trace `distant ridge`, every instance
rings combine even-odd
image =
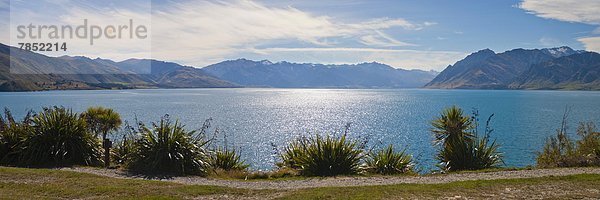
[[[576,51],[567,46],[553,48],[539,49],[515,49],[501,53],[496,53],[488,49],[480,50],[449,66],[430,82],[425,85],[426,88],[467,89],[572,89],[595,90],[600,89],[598,73],[600,69],[598,58],[599,54],[580,50]]]
[[[417,70],[413,70],[395,69],[388,65],[375,62],[355,64],[332,65],[305,63],[300,63],[280,62],[274,63],[267,60],[255,61],[243,59],[225,61],[205,67],[204,70],[212,75],[224,80],[241,85],[257,87],[300,88],[416,88],[421,87],[434,78],[437,72]]]
[[[41,54],[31,52],[0,44],[0,91],[25,91],[67,89],[115,89],[138,88],[193,88],[216,87],[238,87],[240,86],[219,79],[206,73],[200,69],[168,62],[153,60],[130,59],[122,62],[116,62],[105,59],[91,59],[86,57],[76,56],[49,57]],[[11,60],[14,66],[12,74],[10,70]],[[10,54],[11,48],[16,53]]]
[[[222,87],[267,87],[290,88],[416,88],[421,87],[434,78],[438,72],[429,71],[396,69],[384,64],[375,62],[367,63],[339,65],[326,65],[320,64],[280,62],[274,63],[267,60],[255,61],[244,59],[230,60],[211,65],[201,69],[188,66],[183,66],[176,63],[144,59],[130,59],[119,62],[100,58],[92,59],[87,57],[75,56],[50,57],[40,54],[15,48],[0,44],[0,91],[18,91],[86,89],[117,89],[140,88],[199,88]],[[13,63],[18,73],[10,73],[11,60]],[[11,55],[11,49],[17,52]]]
[[[600,90],[600,54],[593,52],[584,52],[562,57],[534,65],[521,75],[514,80],[509,86],[509,88],[518,89],[557,89],[580,90]]]
[[[255,61],[245,59],[229,60],[214,64],[201,69],[170,62],[146,59],[130,59],[119,62],[98,58],[94,59],[78,56],[50,57],[0,44],[0,91],[25,91],[67,89],[117,89],[140,88],[204,88],[249,87],[302,88],[417,88],[421,87],[430,88],[497,89],[558,89],[581,90],[600,90],[600,54],[579,50],[574,50],[566,46],[546,49],[515,49],[500,53],[487,49],[480,50],[449,66],[440,73],[429,71],[397,69],[385,64],[375,62],[354,64],[332,65],[307,63],[273,62],[267,60]],[[19,73],[10,73],[11,60],[15,66]],[[11,55],[11,49],[19,52]]]

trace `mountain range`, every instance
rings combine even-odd
[[[411,70],[397,69],[387,65],[375,62],[355,64],[331,65],[304,63],[299,63],[281,62],[273,63],[267,60],[259,61],[255,61],[244,59],[230,60],[207,66],[203,70],[212,75],[230,82],[250,87],[302,88],[416,88],[421,87],[434,78],[438,73],[433,71]]]
[[[353,65],[337,65],[303,64],[284,62],[273,63],[269,61],[254,61],[243,59],[225,61],[202,68],[183,66],[176,63],[144,59],[130,59],[119,62],[100,58],[94,59],[78,56],[49,57],[44,55],[0,44],[0,91],[21,91],[67,89],[117,89],[140,88],[203,88],[226,87],[271,87],[294,88],[413,88],[420,87],[434,78],[437,72],[429,71],[396,69],[382,63],[364,63]]]
[[[600,90],[600,54],[563,47],[540,49],[515,49],[500,53],[488,49],[480,50],[449,66],[440,73],[433,71],[411,70],[399,69],[377,62],[354,64],[329,65],[323,64],[279,62],[274,63],[267,60],[257,61],[242,59],[224,61],[202,68],[181,65],[177,63],[146,59],[130,59],[118,62],[99,58],[94,59],[78,56],[49,57],[44,55],[0,44],[0,91],[25,91],[67,89],[117,89],[140,88],[204,88],[249,87],[302,88],[412,88],[475,89],[558,89],[581,90]]]
[[[184,66],[175,63],[143,59],[131,59],[119,62],[103,59],[92,59],[85,57],[72,57],[68,56],[56,57],[51,57],[0,44],[0,91],[25,91],[67,89],[116,89],[139,88],[190,88],[213,87],[239,87],[238,85],[222,80],[208,74],[202,70],[194,67]]]
[[[426,88],[463,89],[562,89],[585,90],[600,90],[600,53],[575,50],[565,46],[556,48],[538,49],[516,49],[500,53],[496,53],[488,49],[480,50],[449,66],[430,82],[425,85]]]

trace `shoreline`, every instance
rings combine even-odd
[[[40,90],[12,91],[0,91],[0,94],[5,93],[35,93],[39,92],[68,91],[120,91],[143,90],[179,90],[202,89],[265,89],[298,90],[304,90],[302,89],[311,90],[418,90],[441,91],[531,91],[550,92],[554,91],[567,92],[600,92],[600,90],[581,90],[559,89],[493,89],[459,88],[429,88],[425,87],[411,88],[356,88],[334,87],[314,87],[306,88],[296,87],[292,88],[272,87],[202,87],[180,88],[163,88],[157,87],[155,88],[135,88],[113,89],[93,89],[89,88],[85,89],[62,89]]]

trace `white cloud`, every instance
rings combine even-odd
[[[402,27],[408,30],[421,30],[425,26],[435,25],[431,22],[425,22],[421,25],[422,24],[414,24],[403,19],[378,18],[373,20],[356,24],[340,24],[340,28],[349,30],[358,31],[369,29],[373,30],[386,29],[394,27]]]
[[[570,22],[576,22],[589,24],[600,25],[600,1],[596,0],[579,0],[575,1],[561,0],[525,0],[518,5],[519,8],[529,11],[528,12],[540,17]]]
[[[389,29],[401,29],[409,31],[417,31],[436,24],[435,22],[414,23],[401,18],[377,18],[350,22],[324,15],[317,15],[291,7],[270,7],[250,0],[219,1],[189,0],[182,2],[171,2],[153,7],[151,24],[152,58],[177,62],[194,66],[203,66],[248,53],[256,53],[253,49],[277,46],[326,47],[357,46],[373,48],[415,46],[415,44],[404,42],[385,33]],[[149,14],[148,10],[135,7],[103,8],[74,5],[64,6],[59,19],[47,17],[48,13],[40,12],[22,12],[19,18],[33,21],[39,24],[81,24],[83,18],[107,23],[120,22],[129,17],[137,17]],[[91,48],[70,48],[80,51],[72,54],[93,57],[102,57],[118,60],[130,57],[140,57],[146,53],[143,48],[138,48],[131,43],[124,42],[116,44],[106,45],[98,44]],[[353,55],[360,58],[377,60],[375,56],[362,56],[356,51]],[[379,58],[398,64],[391,55]],[[419,67],[428,67],[432,62],[424,61]],[[320,62],[317,58],[310,62]],[[296,58],[293,54],[287,58]]]
[[[556,39],[557,38],[547,37],[545,36],[539,39],[539,43],[544,47],[557,47],[563,45],[560,40]]]
[[[600,37],[586,37],[582,38],[579,38],[578,41],[582,42],[587,50],[590,51],[600,52]]]
[[[146,58],[151,57],[151,41],[150,36],[146,39],[129,38],[128,34],[131,27],[123,31],[123,39],[108,39],[105,37],[93,40],[93,45],[90,45],[92,32],[90,27],[95,26],[102,27],[102,31],[109,25],[117,27],[123,25],[129,26],[129,20],[132,19],[134,27],[140,25],[144,25],[151,33],[151,10],[150,2],[145,1],[137,1],[135,11],[126,8],[81,6],[76,4],[56,4],[59,2],[67,2],[67,0],[40,2],[23,1],[19,1],[11,2],[10,20],[10,24],[7,29],[10,34],[9,44],[17,47],[17,43],[28,42],[59,43],[66,42],[67,50],[66,52],[61,51],[43,52],[44,54],[52,56],[71,55],[81,55],[94,58],[99,57],[107,58],[117,60],[121,60],[129,58]],[[36,27],[32,35],[38,36],[40,32],[44,36],[42,39],[30,38],[21,39],[17,38],[17,26],[22,25],[26,26],[30,24]],[[65,25],[69,25],[76,32],[78,27],[83,25],[87,19],[86,37],[84,39],[80,38],[71,38],[67,30],[63,36],[60,28]],[[46,29],[36,33],[40,26],[54,26],[59,28],[59,39],[50,39],[49,36],[52,31]],[[100,33],[96,29],[96,33]]]
[[[596,0],[580,0],[576,1],[558,0],[524,0],[517,6],[520,8],[526,10],[530,13],[539,17],[569,22],[573,22],[594,25],[600,25],[600,1]],[[600,43],[598,37],[585,37],[576,39],[585,45],[586,50],[600,52]],[[546,44],[557,43],[557,42],[547,38],[543,38],[539,40],[542,45]],[[590,32],[593,34],[600,34],[600,27]],[[556,46],[555,44],[550,46]]]
[[[437,25],[437,23],[435,22],[425,22],[423,23],[426,27],[427,26]]]
[[[391,65],[393,67],[398,68],[411,69],[434,70],[441,71],[447,66],[465,57],[466,53],[450,51],[430,51],[408,50],[378,49],[376,48],[269,48],[265,49],[253,49],[256,54],[256,59],[261,59],[265,58],[274,61],[283,61],[315,63],[342,64],[367,62],[376,61]]]
[[[413,44],[399,41],[384,33],[380,31],[376,30],[374,31],[376,34],[367,35],[360,37],[360,43],[361,43],[368,46],[385,47],[409,46],[418,46]]]
[[[373,47],[385,47],[412,46],[412,44],[400,41],[385,34],[384,30],[396,27],[408,30],[419,30],[428,25],[422,24],[415,24],[403,19],[378,18],[360,22],[348,23],[335,20],[328,16],[318,16],[290,7],[279,8],[275,7],[269,7],[250,1],[220,2],[200,1],[193,1],[185,3],[181,3],[166,9],[162,9],[154,14],[153,22],[154,32],[154,46],[160,46],[164,51],[156,49],[152,52],[155,57],[168,59],[174,52],[179,59],[186,60],[194,59],[198,61],[192,64],[200,66],[221,60],[226,57],[269,42],[282,40],[305,43],[307,45],[325,46],[329,47],[339,45],[336,40],[353,40],[361,44]],[[195,52],[193,55],[188,52]]]

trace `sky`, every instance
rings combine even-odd
[[[177,1],[171,0],[96,1],[88,0],[0,0],[0,16],[9,19],[0,21],[1,33],[0,42],[15,46],[16,26],[20,24],[81,24],[85,18],[92,24],[103,26],[110,24],[125,24],[132,18],[138,24],[149,25],[149,38],[142,40],[118,40],[100,39],[92,46],[85,40],[69,40],[69,52],[45,52],[53,57],[64,54],[106,58],[119,61],[129,58],[149,58],[175,62],[189,66],[202,67],[225,60],[244,58],[255,60],[288,61],[293,62],[339,64],[345,63],[380,62],[397,68],[431,70],[440,71],[471,53],[486,48],[501,52],[517,48],[543,48],[563,46],[600,52],[600,0],[561,1],[556,0],[450,1],[348,0],[238,0],[226,1],[192,0]]]

